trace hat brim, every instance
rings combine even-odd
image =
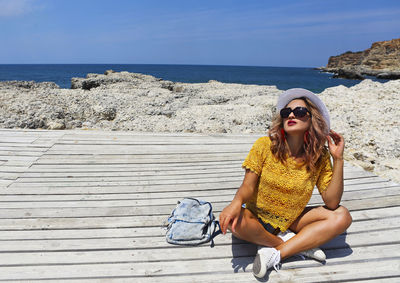
[[[298,98],[305,97],[309,99],[310,101],[314,103],[323,117],[326,123],[328,128],[328,133],[330,129],[330,118],[328,110],[322,100],[316,95],[310,91],[300,88],[293,88],[288,90],[287,90],[280,95],[278,99],[277,108],[277,112],[279,113],[281,109],[282,109],[291,101]]]

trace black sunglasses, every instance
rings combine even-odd
[[[296,107],[296,108],[292,110],[292,109],[288,107],[280,110],[280,116],[283,118],[288,118],[291,112],[293,112],[293,113],[296,118],[300,118],[304,117],[309,113],[311,117],[311,112],[305,107]]]

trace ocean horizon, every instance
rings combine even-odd
[[[275,85],[278,89],[285,90],[291,88],[298,87],[305,88],[317,93],[322,92],[325,88],[341,85],[349,87],[359,83],[359,80],[353,80],[334,78],[328,73],[323,73],[311,67],[287,67],[253,66],[215,65],[151,64],[0,64],[0,81],[10,81],[14,80],[23,81],[48,82],[54,82],[62,88],[71,88],[71,78],[76,77],[85,77],[89,73],[96,73],[103,74],[106,70],[123,71],[151,75],[164,80],[169,80],[174,82],[193,83],[202,83],[214,80],[226,83],[230,83],[264,85]],[[370,78],[376,81],[385,82],[388,80],[381,80]]]

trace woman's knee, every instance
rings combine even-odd
[[[337,229],[344,231],[350,226],[352,222],[352,218],[347,208],[343,206],[339,206],[336,210],[333,211],[332,215],[332,219]]]

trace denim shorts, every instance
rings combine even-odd
[[[266,231],[274,235],[276,235],[280,232],[280,228],[275,228],[271,225],[269,223],[265,223],[260,219],[258,219],[259,221],[263,226]]]
[[[258,219],[259,221],[263,226],[265,230],[274,235],[276,235],[280,232],[280,228],[275,228],[271,225],[268,223],[264,223],[259,217]],[[246,205],[244,204],[241,205],[243,206],[241,207],[246,208]]]

